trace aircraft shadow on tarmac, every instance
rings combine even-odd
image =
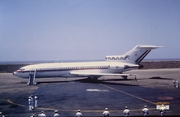
[[[46,84],[46,83],[48,84],[53,83],[51,84],[60,83],[64,83],[73,82],[71,81],[38,81],[37,84]]]
[[[84,83],[88,83],[99,84],[104,84],[117,85],[130,86],[138,86],[140,85],[135,85],[122,83],[116,82],[107,82],[110,81],[132,81],[135,79],[110,79],[98,80],[84,79],[78,79],[80,80],[76,80],[76,81]]]
[[[163,78],[158,76],[156,77],[152,77],[148,79],[152,79],[163,80],[174,80],[171,78]]]
[[[163,78],[158,76],[156,77],[144,78],[137,78],[137,82],[139,80],[142,80],[152,79],[157,80],[173,80],[173,78]]]
[[[116,85],[131,86],[138,86],[140,85],[135,85],[123,83],[117,82],[109,82],[112,81],[134,81],[134,79],[109,79],[97,80],[93,80],[85,78],[86,79],[80,79],[68,81],[38,81],[37,84],[47,84],[45,83],[50,84],[64,83],[75,82],[89,83],[98,84],[105,84]],[[22,82],[20,83],[24,83],[26,82]]]
[[[53,83],[51,84],[55,83],[53,84],[58,83],[63,83],[72,82],[70,81],[38,81],[37,84],[46,84],[46,83],[48,84]],[[20,82],[20,84],[26,84],[28,82]]]
[[[110,82],[113,81],[134,81],[134,79],[109,79],[95,80],[90,79],[86,78],[84,79],[80,79],[68,81],[38,81],[37,84],[54,84],[61,83],[76,82],[88,83],[101,84],[99,83],[104,84],[118,85],[129,86],[138,86],[140,85],[129,84],[117,82]],[[164,78],[157,76],[158,77],[153,77],[147,79],[162,80],[174,80],[171,78]],[[136,79],[139,80],[146,80],[143,78],[139,78],[141,79]],[[26,82],[22,82],[19,84],[26,84]]]

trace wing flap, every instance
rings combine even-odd
[[[116,74],[110,73],[98,73],[84,72],[80,72],[74,71],[69,73],[73,75],[84,76],[135,76],[135,74],[120,74],[114,73]]]

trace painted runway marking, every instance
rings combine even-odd
[[[116,89],[112,87],[102,84],[99,84],[110,89],[120,92],[124,94],[135,98],[149,103],[156,105],[156,103],[142,98],[131,94],[123,91],[121,90]]]
[[[11,104],[16,105],[23,107],[27,107],[27,106],[20,104],[12,102],[10,99],[7,99],[7,102]]]
[[[101,85],[108,88],[124,94],[140,100],[143,101],[148,102],[148,103],[156,105],[157,104],[153,102],[142,98],[131,94],[123,91],[121,90],[116,89],[112,87],[102,84],[99,85]],[[20,104],[13,102],[9,99],[6,100],[6,101],[11,104],[16,105],[23,107],[29,108],[28,107],[28,106]],[[103,110],[80,110],[83,112],[94,112],[97,113],[105,111]],[[38,107],[35,109],[42,110],[57,110],[54,108],[48,108]],[[60,111],[67,112],[75,112],[78,110],[62,110]],[[120,112],[124,110],[122,110],[109,110],[112,112]],[[143,109],[133,109],[130,111],[140,111]],[[149,110],[155,110],[155,108],[149,108]],[[98,89],[94,90],[92,91],[98,91],[96,90]],[[110,90],[106,90],[104,91],[108,91]]]
[[[6,100],[6,101],[11,104],[19,106],[28,108],[28,106],[16,103],[13,102],[9,99]],[[36,109],[45,111],[46,109],[47,111],[52,110],[52,111],[55,110],[59,110],[56,108],[57,109],[53,108],[48,108],[38,107],[34,109]],[[101,113],[105,110],[80,110],[83,112],[92,112],[97,113]],[[77,112],[77,110],[60,110],[63,112]],[[108,110],[111,112],[120,112],[124,110],[122,110]],[[132,109],[130,110],[135,112],[136,111],[140,111],[143,109]],[[149,110],[154,110],[157,108],[149,108]]]
[[[57,109],[53,108],[46,108],[38,107],[34,109],[36,109],[45,111],[45,110],[49,111],[50,110],[54,111],[55,110],[59,110],[56,108]],[[11,104],[16,105],[23,107],[27,107],[28,109],[28,106],[16,103],[13,102],[9,99],[6,100],[6,101]],[[105,110],[80,110],[83,112],[90,112],[101,113]],[[77,110],[60,110],[63,112],[77,112]],[[124,110],[108,110],[111,112],[121,112]],[[130,110],[135,112],[136,111],[140,111],[143,109],[132,109]],[[149,110],[155,110],[155,108],[149,108]]]
[[[86,89],[86,91],[93,92],[109,92],[109,90],[105,90],[97,89]]]

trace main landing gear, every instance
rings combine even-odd
[[[120,77],[124,78],[123,79],[127,80],[128,76],[134,76],[134,80],[137,81],[136,74],[130,74],[127,76],[128,75],[124,76],[126,75]]]

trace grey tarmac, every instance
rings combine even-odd
[[[103,76],[97,81],[92,81],[88,79],[84,78],[46,78],[36,79],[39,85],[31,86],[27,86],[28,79],[24,79],[14,76],[10,73],[0,73],[0,108],[5,116],[10,117],[30,117],[33,113],[36,115],[43,111],[46,113],[47,117],[53,116],[55,109],[58,110],[60,115],[65,117],[70,116],[74,116],[79,108],[84,116],[101,116],[105,108],[108,108],[111,116],[123,116],[123,111],[125,106],[129,107],[131,116],[142,116],[142,109],[146,104],[150,111],[150,115],[156,116],[160,116],[159,110],[156,110],[156,102],[170,102],[170,109],[164,115],[180,115],[179,110],[180,112],[179,104],[180,106],[180,89],[173,88],[173,79],[176,79],[180,81],[180,69],[175,68],[173,69],[160,69],[138,70],[134,70],[125,73],[137,74],[137,81],[134,81],[134,77],[132,76],[125,80],[120,77],[112,76]],[[39,101],[38,103],[39,107],[31,111],[28,110],[28,96],[36,94],[39,96]]]

